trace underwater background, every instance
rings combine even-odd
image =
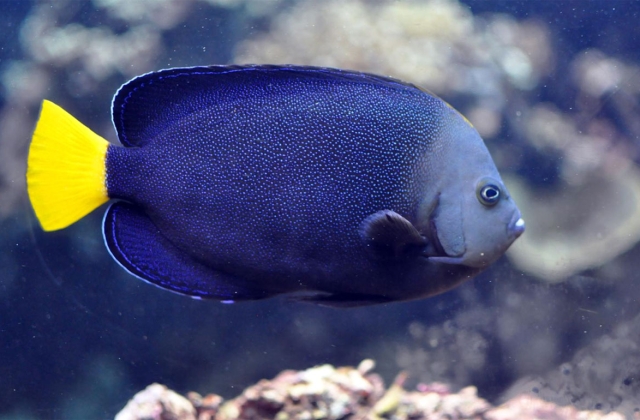
[[[481,396],[495,403],[521,392],[536,390],[541,398],[586,409],[618,410],[629,415],[640,408],[640,290],[637,286],[640,254],[640,35],[637,30],[640,1],[562,1],[426,0],[422,1],[310,0],[60,0],[0,2],[0,415],[0,419],[111,419],[135,392],[156,381],[183,393],[192,390],[232,397],[261,378],[271,378],[284,369],[303,369],[317,364],[356,365],[364,358],[376,359],[377,370],[389,383],[400,369],[409,371],[408,387],[419,382],[445,381],[455,389],[475,384]],[[226,63],[286,63],[341,67],[393,76],[428,88],[465,114],[483,136],[506,183],[524,214],[528,230],[504,257],[478,277],[448,293],[425,300],[344,310],[290,302],[282,298],[230,305],[189,299],[150,286],[125,273],[107,254],[100,230],[103,208],[64,231],[43,234],[26,198],[24,174],[27,150],[42,98],[53,100],[108,140],[116,142],[109,107],[118,86],[137,75],[162,68]]]

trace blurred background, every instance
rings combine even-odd
[[[420,382],[444,381],[457,389],[472,383],[483,397],[496,403],[517,393],[530,392],[557,403],[629,413],[640,410],[640,288],[636,286],[640,264],[640,88],[640,3],[633,1],[424,0],[420,1],[346,0],[17,0],[0,2],[0,419],[93,419],[113,417],[134,393],[155,381],[179,391],[214,392],[230,398],[261,378],[270,378],[283,369],[302,369],[316,364],[357,365],[363,358],[373,358],[387,383],[403,368],[410,372],[408,388]],[[110,115],[111,99],[120,85],[136,75],[163,68],[227,63],[289,63],[339,67],[388,75],[418,84],[441,96],[468,117],[483,136],[526,221],[527,232],[500,261],[471,282],[441,296],[422,301],[339,310],[276,299],[232,305],[197,301],[160,290],[127,275],[108,255],[101,237],[102,208],[66,230],[43,234],[26,198],[24,174],[27,150],[42,98],[53,100],[109,141],[117,142]]]

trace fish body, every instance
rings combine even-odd
[[[122,146],[98,144],[85,173],[100,173],[91,184],[93,201],[85,213],[108,199],[117,199],[104,214],[103,231],[109,252],[127,271],[155,285],[193,297],[235,300],[258,299],[289,292],[307,292],[301,299],[337,306],[350,306],[427,297],[447,290],[472,277],[500,256],[525,228],[519,212],[510,197],[481,138],[464,117],[439,98],[412,85],[384,77],[335,69],[289,66],[216,66],[172,69],[146,74],[126,83],[113,98],[112,117]],[[51,198],[39,200],[37,191],[38,147],[53,129],[45,114],[64,111],[46,102],[31,146],[28,179],[31,201],[45,230]]]

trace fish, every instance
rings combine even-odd
[[[109,201],[102,223],[103,239],[112,258],[130,274],[163,289],[196,298],[232,302],[262,299],[284,294],[295,300],[337,307],[352,307],[426,298],[449,290],[472,278],[499,258],[526,229],[522,216],[504,184],[483,140],[468,120],[447,103],[429,91],[397,79],[357,71],[294,65],[218,65],[160,70],[139,76],[122,85],[112,100],[112,119],[120,145],[111,144],[53,103],[44,99],[29,150],[26,178],[28,194],[36,216],[45,232],[65,228]]]

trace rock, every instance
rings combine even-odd
[[[154,383],[135,395],[120,412],[116,415],[115,420],[196,420],[196,409],[191,401],[160,384]]]
[[[550,419],[559,420],[590,419],[623,420],[623,416],[615,411],[608,414],[597,411],[580,411],[573,406],[562,407],[530,395],[518,395],[497,408],[478,396],[476,388],[471,385],[454,394],[446,385],[439,383],[418,385],[415,391],[405,391],[402,386],[407,375],[402,371],[391,386],[385,390],[382,379],[375,373],[369,373],[373,366],[373,361],[365,360],[357,368],[322,365],[302,371],[284,371],[271,380],[263,380],[245,390],[240,396],[223,403],[220,396],[213,394],[203,397],[191,392],[188,400],[157,384],[152,385],[134,397],[117,416],[116,420],[278,420],[336,420],[340,419],[375,420],[387,419],[400,420],[437,420],[454,419],[463,420]]]

